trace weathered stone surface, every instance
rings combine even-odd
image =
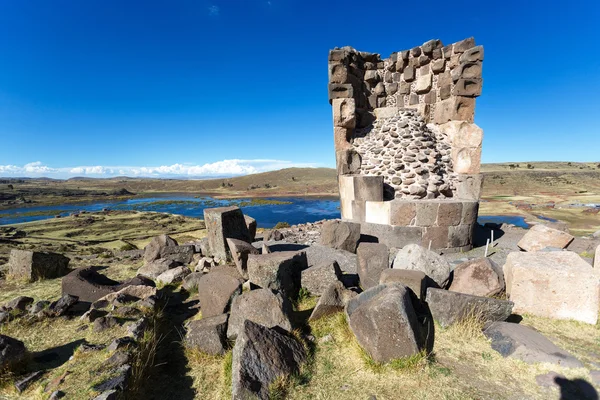
[[[337,281],[330,284],[321,296],[309,318],[312,321],[335,313],[343,311],[348,302],[358,294],[356,292],[345,288],[342,282]]]
[[[413,201],[405,201],[397,199],[390,202],[390,225],[407,226],[414,225],[416,222],[416,203]]]
[[[568,233],[539,224],[532,226],[519,242],[518,246],[522,249],[528,252],[535,252],[547,247],[565,248],[573,241],[574,237]]]
[[[426,301],[433,317],[444,328],[466,319],[472,318],[480,322],[485,323],[496,321],[504,321],[510,316],[513,308],[513,303],[509,301],[477,296],[473,296],[465,294],[429,287],[427,291]]]
[[[471,97],[453,96],[436,104],[433,120],[434,123],[439,124],[443,124],[450,121],[455,120],[467,121],[472,122],[474,113],[475,99]]]
[[[339,144],[340,149],[336,151],[336,163],[337,167],[338,175],[345,175],[357,173],[360,169],[360,167],[362,160],[360,154],[353,149],[344,148],[345,145]],[[340,133],[339,129],[347,129],[345,128],[335,128],[336,136],[336,150],[338,147],[338,140],[344,143],[348,142],[342,138],[348,136],[347,132]]]
[[[114,302],[121,297],[132,298],[135,300],[145,300],[157,295],[157,291],[156,287],[152,286],[144,285],[130,285],[132,286],[127,286],[117,292],[111,293],[99,299],[92,304],[92,308],[103,308]]]
[[[195,251],[194,245],[183,245],[179,246],[168,246],[161,248],[160,253],[160,259],[167,259],[176,261],[182,264],[187,265],[192,262]]]
[[[477,46],[470,48],[463,53],[460,57],[459,61],[462,63],[473,63],[479,61],[483,61],[484,57],[484,51],[483,46]]]
[[[27,310],[27,309],[34,301],[33,297],[23,296],[18,296],[7,303],[0,307],[0,310],[6,310],[10,312],[23,312]]]
[[[309,291],[310,294],[316,296],[321,296],[329,286],[339,280],[339,278],[342,274],[339,265],[335,262],[314,266],[306,269],[301,272],[301,286]]]
[[[244,218],[244,216],[240,208],[232,205],[231,207],[225,207],[206,209],[204,211],[204,218],[206,226],[210,249],[213,256],[223,260],[229,259],[229,255],[226,242],[227,238],[239,239],[250,243],[252,239]]]
[[[385,244],[377,243],[360,243],[357,249],[358,265],[358,271],[361,287],[365,290],[378,285],[380,280],[380,276],[383,271],[390,268],[389,263],[389,249]]]
[[[432,84],[432,74],[425,74],[416,79],[415,90],[417,94],[421,94],[429,92],[431,88]]]
[[[349,251],[334,249],[326,246],[318,245],[313,245],[302,250],[306,253],[307,260],[309,267],[312,267],[336,262],[344,273],[356,273],[357,261],[357,256]]]
[[[71,307],[78,303],[78,297],[69,295],[70,294],[65,294],[58,300],[51,303],[48,309],[50,315],[57,317],[61,316],[67,313]]]
[[[182,282],[187,275],[191,274],[191,270],[186,266],[181,266],[166,271],[161,274],[156,278],[157,282],[161,282],[163,284],[176,284]]]
[[[248,260],[248,276],[251,283],[265,289],[271,289],[281,291],[285,296],[293,298],[297,296],[301,283],[301,271],[309,267],[308,266],[305,252],[285,251],[280,252],[274,252],[269,254],[249,255]]]
[[[456,292],[478,296],[493,296],[505,289],[503,269],[488,258],[482,258],[463,262],[454,268],[452,283],[449,290]]]
[[[437,218],[439,206],[440,202],[428,201],[424,201],[416,203],[416,225],[422,227],[427,227],[435,225]]]
[[[182,287],[188,292],[197,291],[201,279],[205,274],[201,272],[193,272],[185,277],[183,281]]]
[[[350,327],[360,344],[376,362],[388,362],[392,360],[413,355],[419,352],[421,348],[419,327],[409,292],[406,287],[400,284],[392,284],[388,285],[378,285],[362,293],[349,301],[346,307],[346,311]]]
[[[506,282],[506,291],[510,298],[515,304],[514,311],[518,313],[527,313],[548,318],[571,319],[592,324],[597,322],[600,300],[600,271],[592,267],[576,253],[565,251],[556,252],[514,252],[509,254],[503,269]]]
[[[281,293],[277,293],[269,289],[259,289],[246,292],[233,299],[227,332],[228,339],[235,339],[243,327],[244,320],[249,320],[256,323],[270,328],[274,327],[278,327],[286,331],[291,331],[292,327],[290,320],[290,316],[292,311],[292,306],[288,299],[284,297]]]
[[[176,261],[167,259],[159,259],[147,263],[138,270],[136,274],[152,279],[156,279],[160,275],[165,272],[176,267],[180,266],[180,263]]]
[[[455,226],[461,224],[462,214],[462,209],[463,205],[462,202],[440,202],[439,205],[437,219],[437,225],[442,226]]]
[[[241,286],[242,282],[238,279],[232,276],[218,272],[213,271],[203,276],[198,283],[198,297],[203,317],[206,318],[216,316],[224,313],[228,311],[233,299],[241,293]]]
[[[205,353],[209,354],[218,355],[223,354],[226,350],[227,343],[226,338],[228,314],[222,314],[216,316],[189,321],[186,325],[186,334],[185,343],[187,347],[198,349]]]
[[[4,370],[9,369],[14,365],[19,363],[24,357],[26,353],[26,349],[24,343],[18,340],[8,336],[0,334],[0,370],[4,371]]]
[[[351,84],[329,84],[329,100],[331,103],[333,99],[347,98],[353,98],[353,88]]]
[[[457,81],[452,93],[456,96],[475,97],[479,96],[481,93],[483,83],[483,79],[464,79],[462,78]]]
[[[593,264],[594,268],[600,270],[600,244],[596,249],[594,255],[594,259]]]
[[[232,400],[246,400],[252,398],[256,398],[265,400],[269,399],[269,386],[279,377],[284,377],[299,371],[300,366],[306,361],[306,353],[303,346],[297,340],[249,320],[245,320],[233,350],[232,371]]]
[[[244,279],[248,279],[247,264],[248,256],[251,254],[261,254],[258,250],[249,243],[241,240],[235,239],[227,238],[227,244],[231,253],[231,255],[239,272],[244,278]]]
[[[87,302],[92,303],[101,298],[111,293],[117,292],[128,286],[135,285],[141,285],[154,286],[154,282],[151,280],[142,276],[137,276],[124,282],[120,282],[114,281],[97,272],[99,267],[84,267],[74,270],[63,278],[61,283],[63,296],[67,294],[78,297],[80,302]]]
[[[333,99],[332,104],[334,126],[352,129],[355,128],[356,122],[356,106],[354,98],[345,98],[343,99]]]
[[[432,279],[435,283],[441,287],[445,287],[448,281],[450,275],[451,267],[447,260],[435,253],[415,244],[410,244],[399,250],[393,264],[393,269],[415,270],[423,272]]]
[[[179,245],[176,241],[167,235],[159,235],[161,236],[154,237],[148,245],[144,249],[144,260],[147,262],[151,262],[160,258],[160,252],[162,248],[169,247],[173,247]]]
[[[327,246],[337,249],[345,250],[351,252],[355,252],[358,241],[360,238],[360,224],[346,221],[331,220],[324,223],[321,228],[321,244]]]
[[[48,252],[38,252],[12,249],[11,251],[8,266],[8,271],[10,276],[17,279],[22,279],[30,281],[41,279],[50,279],[62,276],[69,272],[68,266],[70,259],[60,254]]]
[[[382,271],[380,278],[379,284],[385,284],[400,283],[413,291],[418,298],[424,300],[426,295],[427,283],[427,276],[421,271],[389,268]]]
[[[244,219],[250,236],[251,241],[254,241],[256,236],[257,226],[257,221],[253,218],[247,215],[244,215]]]
[[[567,368],[580,368],[584,365],[572,355],[554,344],[544,336],[532,328],[519,324],[504,322],[495,322],[484,330],[484,334],[491,339],[491,346],[503,356],[517,359],[529,363],[550,363],[560,365]]]

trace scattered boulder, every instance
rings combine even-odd
[[[18,340],[8,336],[0,334],[0,371],[10,369],[15,365],[22,361],[26,353],[26,349],[24,343]]]
[[[572,252],[564,251],[560,252],[536,252],[532,253],[516,252],[508,254],[504,269],[506,284],[506,291],[510,299],[515,304],[514,311],[518,313],[527,313],[548,318],[565,319],[571,319],[592,324],[596,324],[598,317],[600,298],[600,272],[592,267],[577,254]]]
[[[360,238],[360,224],[353,222],[334,220],[324,222],[321,228],[321,244],[332,248],[344,250],[354,253],[356,250],[358,242]]]
[[[204,272],[205,270],[209,270],[215,265],[213,259],[209,257],[201,257],[196,266],[194,271],[197,272]]]
[[[321,245],[312,245],[301,250],[306,253],[307,261],[309,267],[333,263],[333,262],[337,262],[341,270],[346,273],[357,273],[357,258],[356,254],[344,250],[340,250]]]
[[[383,271],[389,268],[389,249],[385,244],[377,243],[360,243],[356,251],[358,262],[358,273],[361,287],[365,290],[378,285],[380,280],[380,276]]]
[[[200,272],[194,272],[184,277],[182,286],[187,292],[197,291],[200,280],[205,274]]]
[[[152,281],[142,276],[138,276],[122,283],[113,280],[97,272],[99,267],[81,267],[74,270],[64,277],[61,282],[63,295],[68,294],[78,297],[80,302],[85,302],[92,303],[101,298],[111,293],[116,292],[128,286],[135,285],[155,285]]]
[[[445,328],[468,318],[472,318],[483,324],[495,321],[504,321],[511,315],[514,304],[509,301],[471,295],[434,288],[428,288],[427,291],[426,301],[433,317],[443,328]]]
[[[346,307],[346,312],[350,327],[358,342],[376,362],[388,362],[392,360],[417,354],[422,348],[420,329],[408,289],[403,285],[399,284],[377,285],[349,301]]]
[[[535,252],[547,247],[554,247],[564,249],[574,240],[574,237],[568,233],[541,224],[537,224],[530,228],[520,241],[517,244],[519,248],[528,252]]]
[[[24,376],[19,378],[14,384],[15,387],[19,393],[21,393],[27,389],[30,385],[41,378],[44,373],[44,371],[39,370],[41,371],[38,371],[32,372]]]
[[[256,398],[265,400],[269,399],[269,387],[277,378],[288,376],[299,371],[300,366],[306,361],[306,353],[303,346],[296,339],[284,335],[274,330],[256,323],[250,320],[245,320],[242,325],[233,350],[232,371],[232,399],[237,400]]]
[[[11,251],[8,265],[9,269],[9,274],[12,278],[33,281],[41,279],[51,279],[63,276],[69,272],[68,266],[70,261],[69,258],[57,253],[20,250],[13,249]]]
[[[212,208],[204,210],[204,218],[207,231],[207,235],[212,256],[217,257],[222,260],[226,260],[229,258],[227,249],[226,238],[238,239],[250,243],[252,239],[242,212],[240,208],[235,206],[229,207]]]
[[[138,340],[143,337],[144,333],[148,326],[148,321],[146,318],[142,317],[132,323],[127,325],[127,333],[133,338],[137,340]]]
[[[393,269],[416,270],[421,271],[429,277],[440,287],[445,287],[449,279],[451,268],[449,262],[439,255],[416,244],[409,244],[398,251],[394,260]]]
[[[284,236],[282,232],[277,229],[273,229],[269,231],[268,232],[265,236],[267,241],[280,241],[284,240]]]
[[[426,295],[427,285],[427,277],[423,271],[395,269],[389,268],[382,271],[380,277],[379,284],[401,283],[411,290],[418,298],[424,300]]]
[[[127,387],[128,380],[131,373],[131,365],[126,364],[115,370],[116,374],[115,376],[109,379],[98,384],[93,386],[92,388],[98,392],[113,391],[112,390],[124,391]]]
[[[241,294],[241,287],[242,281],[232,276],[218,272],[212,271],[200,278],[198,285],[198,297],[203,317],[206,318],[220,315],[228,311],[234,297]]]
[[[166,271],[161,274],[156,278],[157,282],[161,282],[163,284],[176,284],[182,282],[187,275],[191,274],[191,270],[186,266],[181,266]]]
[[[51,303],[48,309],[50,315],[55,317],[59,317],[66,314],[69,310],[73,306],[78,303],[78,297],[67,294],[64,294],[60,299],[56,301]]]
[[[173,260],[165,259],[160,259],[146,263],[144,266],[143,266],[136,272],[140,275],[154,280],[160,275],[165,272],[169,270],[177,267],[181,265],[179,262]]]
[[[118,323],[115,317],[108,315],[107,316],[101,317],[98,318],[94,320],[93,327],[94,332],[102,332],[118,325]]]
[[[257,221],[253,218],[247,215],[244,215],[244,218],[250,237],[252,243],[255,239],[257,230]]]
[[[481,258],[464,262],[455,267],[453,274],[452,282],[449,290],[476,296],[492,296],[501,292],[505,289],[504,275],[502,269],[496,264],[488,258]]]
[[[238,239],[227,238],[226,240],[234,262],[240,274],[244,279],[248,279],[247,264],[248,257],[250,254],[255,255],[261,253],[249,243]]]
[[[20,296],[15,298],[7,303],[2,307],[0,307],[0,310],[3,310],[15,312],[15,311],[22,312],[26,311],[29,306],[34,302],[33,298],[25,296]]]
[[[312,321],[339,312],[343,311],[349,301],[357,295],[357,293],[351,290],[345,288],[341,281],[335,281],[329,285],[327,289],[323,292],[308,320]]]
[[[308,267],[306,255],[304,252],[284,251],[267,254],[253,255],[248,255],[247,269],[249,280],[251,283],[261,288],[282,291],[285,296],[293,298],[297,296],[301,283],[301,271]]]
[[[184,265],[189,265],[192,261],[195,253],[195,249],[193,245],[182,245],[178,246],[167,246],[160,249],[160,259],[166,259],[176,261]]]
[[[153,238],[150,242],[144,249],[144,260],[148,263],[156,260],[160,258],[160,254],[162,249],[166,247],[171,247],[178,246],[178,243],[173,239],[167,235],[164,234]]]
[[[230,315],[227,332],[228,339],[235,339],[238,335],[246,319],[270,328],[278,327],[286,331],[291,331],[292,327],[290,320],[290,316],[292,312],[292,306],[288,299],[281,294],[268,289],[256,289],[238,296],[232,302]]]
[[[569,353],[554,344],[544,336],[532,328],[519,324],[504,322],[495,322],[484,330],[485,336],[491,339],[491,347],[504,357],[511,357],[529,363],[551,363],[560,365],[569,368],[580,368],[584,366],[582,363]]]
[[[309,291],[310,294],[316,296],[321,296],[328,288],[332,284],[338,281],[342,273],[338,264],[334,261],[333,263],[325,264],[324,265],[311,267],[306,269],[301,272],[301,286]]]
[[[222,314],[208,318],[203,318],[199,320],[194,320],[187,323],[186,328],[187,332],[185,342],[187,347],[196,348],[205,353],[215,355],[225,354],[227,343],[226,337],[228,314]]]
[[[96,302],[92,303],[92,308],[104,308],[110,305],[115,305],[120,299],[125,297],[133,301],[147,300],[157,295],[157,290],[155,286],[139,285],[132,285],[123,288],[117,292],[111,293],[97,300]]]

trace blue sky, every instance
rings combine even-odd
[[[560,160],[600,161],[600,134],[596,115],[600,109],[600,46],[598,39],[599,1],[406,2],[394,1],[203,0],[141,1],[85,0],[0,0],[0,176],[146,175],[165,176],[239,174],[291,166],[335,166],[330,107],[327,100],[327,53],[330,48],[348,45],[388,57],[391,52],[410,48],[437,37],[447,44],[472,36],[485,47],[483,95],[477,100],[476,123],[484,129],[483,162]]]

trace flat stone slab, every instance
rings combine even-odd
[[[485,336],[491,339],[491,345],[494,350],[498,352],[504,357],[511,357],[531,364],[536,363],[548,363],[560,365],[569,368],[582,368],[584,364],[566,351],[557,346],[540,333],[529,327],[513,323],[503,322],[495,322],[484,330]]]
[[[528,252],[533,252],[541,250],[547,247],[554,247],[564,249],[574,240],[574,236],[562,231],[541,224],[532,226],[518,243],[518,247]]]

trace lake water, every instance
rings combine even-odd
[[[271,228],[279,222],[287,222],[291,225],[317,221],[327,219],[340,218],[339,200],[323,198],[307,198],[297,197],[270,199],[263,199],[284,202],[289,202],[289,204],[253,204],[251,199],[220,200],[209,197],[196,198],[188,196],[167,196],[163,197],[141,198],[127,200],[98,202],[82,204],[72,204],[17,208],[5,210],[0,210],[0,225],[28,222],[52,218],[56,215],[67,216],[81,211],[94,212],[102,211],[103,209],[149,211],[160,212],[183,215],[188,217],[203,218],[203,212],[205,208],[219,207],[233,205],[238,205],[244,213],[256,219],[259,227],[266,228]],[[507,223],[526,228],[530,227],[521,216],[480,216],[477,221],[482,225],[488,222],[501,224]]]

